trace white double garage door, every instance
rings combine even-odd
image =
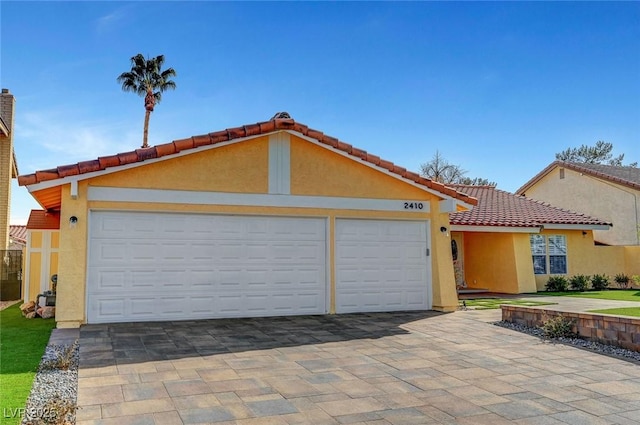
[[[331,298],[329,278],[328,220],[321,218],[207,215],[193,214],[99,211],[90,213],[87,285],[87,319],[89,323],[179,320],[212,318],[321,314],[328,313]],[[337,313],[423,310],[431,308],[431,275],[427,252],[427,221],[411,221],[335,219],[335,304]]]

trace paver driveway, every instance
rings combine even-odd
[[[167,424],[218,423],[259,424],[327,424],[350,423],[385,424],[640,424],[640,366],[564,345],[556,345],[486,323],[499,317],[499,312],[463,311],[449,314],[431,312],[198,321],[84,326],[80,333],[81,367],[80,365],[77,424]]]

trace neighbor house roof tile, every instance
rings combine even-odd
[[[9,234],[10,238],[22,243],[26,243],[27,235],[26,237],[27,230],[27,226],[25,225],[10,225],[9,228]]]
[[[203,135],[177,140],[172,142],[110,156],[101,157],[95,160],[82,162],[75,164],[61,166],[55,169],[38,171],[32,174],[21,175],[18,179],[19,184],[23,186],[59,179],[70,175],[81,174],[103,170],[112,167],[139,162],[154,158],[160,158],[205,145],[211,145],[244,137],[270,133],[277,130],[292,130],[332,147],[361,160],[386,169],[395,174],[471,205],[476,205],[477,201],[466,194],[447,187],[440,183],[427,179],[394,164],[353,146],[289,118],[275,118],[269,121],[245,125]]]
[[[545,203],[497,189],[491,186],[452,185],[454,188],[478,199],[478,204],[473,210],[453,213],[449,215],[451,225],[514,227],[539,227],[550,224],[599,226],[611,224],[587,215],[555,207]]]

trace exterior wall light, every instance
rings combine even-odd
[[[69,224],[70,228],[74,228],[76,225],[78,221],[78,218],[75,216],[71,216],[69,219]]]

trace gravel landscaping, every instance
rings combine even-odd
[[[49,345],[46,349],[34,380],[33,386],[26,404],[24,417],[21,425],[68,424],[75,424],[75,413],[77,402],[79,347],[77,340],[72,346],[58,345]]]
[[[591,341],[576,337],[570,338],[565,337],[549,339],[544,334],[543,329],[530,327],[510,322],[501,321],[493,323],[495,325],[513,330],[535,336],[553,343],[559,343],[566,344],[593,351],[606,355],[613,356],[618,358],[640,362],[640,352],[630,350],[615,346],[602,344],[597,342]]]

